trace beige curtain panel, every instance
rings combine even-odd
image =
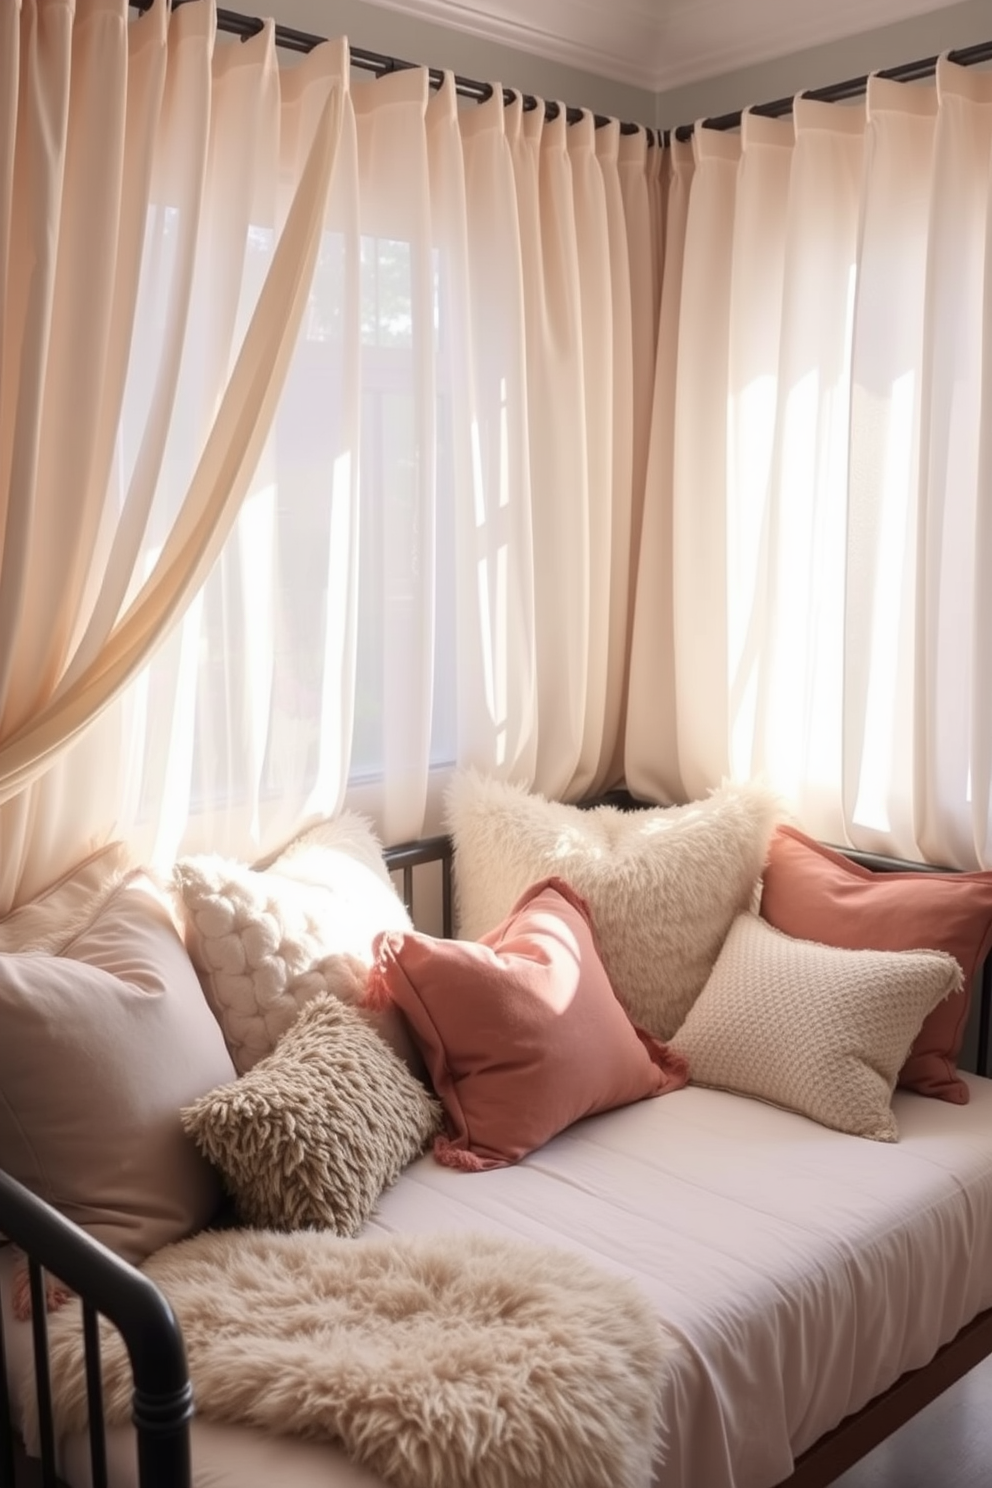
[[[133,23],[124,0],[28,1],[4,10],[0,96],[5,102],[0,189],[3,302],[0,423],[0,908],[53,875],[104,823],[85,820],[96,758],[85,758],[85,769],[53,773],[52,764],[113,702],[163,641],[215,562],[254,474],[307,302],[341,126],[341,58],[311,68],[307,119],[296,122],[296,178],[289,194],[279,176],[281,114],[303,111],[303,99],[282,100],[271,27],[246,48],[218,48],[212,5],[183,6],[172,15],[163,0]],[[242,276],[252,213],[260,210],[279,238],[247,323],[237,325],[238,298],[225,288]],[[189,425],[183,456],[174,459],[173,427],[182,419]],[[197,381],[195,404],[181,405],[183,377]]]
[[[647,503],[639,560],[625,757],[628,784],[649,799],[674,800],[702,795],[726,776],[767,775],[807,830],[830,841],[962,867],[992,866],[992,704],[989,479],[992,468],[992,381],[987,308],[992,257],[992,75],[941,59],[932,82],[907,85],[872,77],[863,104],[828,104],[799,97],[787,121],[745,114],[738,138],[696,128],[690,145],[674,145]]]
[[[131,16],[122,0],[30,1],[0,11],[0,913],[115,836],[153,864],[205,849],[253,860],[344,803],[368,812],[386,842],[437,830],[450,772],[468,764],[552,796],[576,800],[620,783],[659,803],[699,798],[723,779],[766,775],[808,830],[830,840],[962,866],[992,865],[992,751],[989,480],[992,383],[986,337],[992,138],[991,75],[942,61],[931,84],[871,80],[865,101],[841,106],[799,98],[784,121],[745,113],[740,131],[670,142],[503,93],[471,105],[417,67],[359,80],[339,39],[286,66],[269,25],[246,44],[218,32],[212,0]]]

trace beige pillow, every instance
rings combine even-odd
[[[688,1060],[692,1081],[755,1097],[795,1111],[835,1130],[883,1141],[899,1139],[890,1100],[899,1071],[925,1018],[942,999],[960,988],[962,976],[958,962],[947,953],[927,951],[883,952],[843,949],[788,937],[752,913],[737,917],[708,982],[672,1041],[672,1048]]]
[[[684,806],[625,811],[609,805],[588,810],[547,800],[518,787],[467,771],[454,776],[447,798],[447,824],[453,839],[456,907],[459,936],[475,941],[499,924],[528,886],[550,875],[564,879],[588,902],[602,957],[615,991],[633,1022],[663,1040],[672,1037],[704,984],[735,915],[750,905],[779,807],[778,798],[761,783],[725,784],[704,800]]]
[[[384,865],[380,844],[366,819],[348,812],[308,830],[262,869],[215,856],[188,857],[175,864],[175,881],[185,914],[187,947],[199,974],[206,998],[221,1026],[237,1070],[244,1073],[267,1055],[307,1002],[322,991],[355,1005],[364,995],[375,936],[382,930],[410,930],[412,924]],[[387,1010],[378,1016],[377,1029],[412,1069],[423,1067],[399,1015]]]
[[[274,1051],[238,1080],[208,1094],[182,1112],[183,1125],[205,1155],[219,1169],[241,1218],[249,1224],[283,1230],[310,1227],[329,1229],[342,1236],[354,1235],[371,1213],[380,1194],[440,1130],[441,1108],[357,1011],[328,994],[320,994],[305,1006]]]
[[[233,1066],[168,909],[149,879],[136,874],[125,881],[102,905],[90,924],[60,955],[19,953],[0,955],[0,1152],[5,1170],[129,1261],[136,1262],[209,1222],[222,1196],[216,1176],[183,1132],[179,1108],[234,1075]]]

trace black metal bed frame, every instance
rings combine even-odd
[[[108,1478],[99,1360],[98,1315],[103,1315],[120,1331],[131,1361],[134,1385],[132,1418],[136,1431],[140,1488],[192,1488],[190,1431],[194,1402],[181,1330],[167,1299],[147,1277],[0,1170],[0,1231],[28,1255],[40,1447],[40,1488],[60,1488],[48,1361],[44,1273],[55,1275],[82,1298],[92,1488],[107,1488]],[[806,1452],[783,1488],[823,1488],[992,1351],[992,1309],[975,1320],[925,1368],[914,1372]],[[416,868],[440,862],[442,931],[447,938],[453,933],[453,848],[449,837],[436,836],[385,850],[387,869],[399,878],[403,900],[413,914]],[[23,1455],[12,1421],[3,1326],[0,1318],[0,1488],[17,1488]],[[989,1038],[992,1003],[992,967],[986,960],[981,976],[977,1071],[989,1076]],[[928,867],[843,849],[848,856],[880,873]],[[602,799],[625,808],[640,805],[621,791]]]

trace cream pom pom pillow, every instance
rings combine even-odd
[[[206,999],[220,1024],[238,1073],[246,1072],[271,1051],[305,1005],[319,993],[330,992],[348,1005],[356,1005],[364,996],[375,936],[382,931],[412,929],[411,920],[386,870],[380,844],[368,820],[352,812],[345,812],[304,832],[272,860],[257,868],[214,855],[188,857],[175,864],[174,881],[184,912],[187,949],[199,975]],[[388,1010],[382,1015],[367,1014],[396,1053],[418,1072],[423,1066],[400,1016]]]
[[[771,832],[780,812],[779,799],[762,783],[724,784],[705,799],[682,806],[627,810],[609,805],[586,809],[550,801],[519,786],[466,771],[454,776],[446,801],[447,824],[454,843],[455,899],[459,936],[475,940],[496,927],[529,885],[552,875],[562,878],[588,902],[603,961],[614,990],[632,1021],[660,1039],[668,1040],[683,1021],[709,975],[736,915],[749,906],[764,864]]]

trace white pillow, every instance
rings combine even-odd
[[[780,812],[778,798],[762,783],[725,784],[706,799],[683,806],[630,810],[605,805],[589,810],[550,801],[523,788],[466,771],[455,775],[446,798],[447,824],[454,843],[455,894],[459,936],[474,941],[498,925],[527,887],[548,875],[564,878],[589,904],[601,955],[614,989],[633,1022],[663,1040],[672,1037],[706,981],[735,916],[750,903],[764,863],[771,831]]]
[[[709,979],[670,1046],[688,1060],[692,1082],[755,1097],[792,1110],[839,1131],[883,1141],[899,1139],[890,1100],[899,1071],[926,1016],[950,993],[960,989],[963,974],[956,960],[945,952],[850,950],[791,938],[752,913],[736,919]]]
[[[382,930],[410,930],[411,920],[386,871],[380,843],[366,819],[349,812],[307,830],[262,869],[212,855],[183,858],[174,866],[175,883],[184,908],[187,946],[208,1002],[220,1024],[237,1070],[243,1074],[269,1053],[304,1005],[320,992],[330,992],[346,1004],[356,1005],[364,995],[375,936]],[[398,1013],[388,1012],[367,1015],[394,1049],[414,1070],[423,1066]]]

